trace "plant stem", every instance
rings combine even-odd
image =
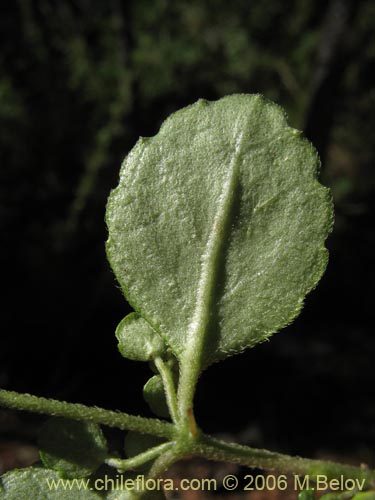
[[[127,470],[135,468],[154,459],[171,448],[175,443],[173,442],[169,442],[167,443],[163,443],[157,446],[151,448],[146,451],[135,456],[127,459],[123,459],[111,458],[107,459],[105,463],[110,466],[117,468],[119,471],[123,472]]]
[[[160,455],[155,461],[147,475],[146,479],[156,479],[160,477],[169,467],[171,465],[184,455],[180,449],[180,452],[173,447],[173,448]],[[140,499],[147,498],[148,500],[155,499],[160,499],[160,490],[156,489],[150,490],[144,489],[136,490],[135,488],[132,492],[134,499]]]
[[[252,448],[234,443],[230,443],[199,433],[193,439],[184,437],[177,443],[172,442],[164,443],[128,460],[109,459],[111,465],[129,468],[156,458],[155,462],[151,468],[149,477],[159,477],[174,462],[185,456],[194,455],[217,461],[222,461],[240,464],[246,466],[270,471],[275,470],[285,473],[301,475],[308,475],[313,482],[320,475],[326,476],[328,480],[342,476],[348,479],[357,480],[363,480],[366,488],[375,488],[375,471],[332,462],[290,456],[266,450]],[[174,439],[177,435],[177,430],[175,425],[155,419],[146,418],[84,405],[58,401],[10,391],[0,390],[0,406],[80,420],[89,421],[126,430],[131,430],[167,438]]]
[[[326,476],[328,480],[342,476],[349,479],[354,479],[365,480],[365,484],[367,488],[375,488],[375,471],[364,468],[357,467],[321,460],[309,459],[298,457],[294,457],[262,449],[256,449],[233,443],[228,443],[203,434],[197,442],[193,444],[191,452],[193,454],[217,461],[222,461],[236,463],[254,468],[259,468],[265,470],[276,470],[285,473],[290,473],[300,475],[308,475],[313,482],[319,474]]]
[[[186,455],[186,453],[177,449],[173,448],[158,457],[155,461],[150,470],[147,477],[150,478],[158,478],[175,462]]]
[[[154,361],[157,368],[162,378],[168,407],[171,417],[174,423],[178,424],[178,410],[176,393],[173,379],[171,371],[169,368],[160,357],[156,357]]]
[[[7,408],[64,417],[79,420],[89,421],[125,430],[130,430],[171,439],[174,437],[175,430],[172,424],[156,419],[130,415],[122,412],[113,411],[95,407],[90,407],[80,404],[71,403],[33,396],[28,394],[22,394],[12,391],[0,390],[0,405]]]

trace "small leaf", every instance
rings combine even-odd
[[[144,398],[152,410],[157,416],[169,418],[170,416],[167,403],[163,384],[162,379],[160,375],[155,375],[148,380],[143,389],[143,394]]]
[[[76,483],[70,482],[68,487],[65,488],[61,481],[67,481],[60,478],[56,471],[35,467],[30,467],[23,469],[17,469],[9,472],[1,477],[1,482],[4,489],[5,496],[5,500],[95,500],[99,500],[103,497],[89,489],[84,489],[84,485],[80,482],[88,480],[78,479]]]
[[[94,423],[77,421],[60,418],[52,418],[45,423],[40,432],[39,439],[40,456],[45,466],[59,472],[63,477],[72,478],[85,477],[90,475],[97,470],[104,461],[107,456],[107,444],[100,427]]]
[[[131,313],[120,322],[116,330],[116,336],[118,340],[118,348],[121,354],[126,358],[136,361],[149,361],[161,355],[165,352],[166,348],[165,342],[162,339],[150,326],[147,322],[136,313]]]
[[[327,251],[323,244],[332,226],[332,205],[329,191],[318,183],[319,160],[315,149],[287,124],[284,112],[277,106],[258,95],[232,95],[211,103],[202,100],[175,113],[166,120],[155,137],[140,139],[123,163],[119,186],[111,193],[107,208],[107,222],[109,233],[107,252],[112,267],[128,301],[166,341],[180,360],[184,357],[184,364],[190,363],[193,355],[201,369],[213,362],[254,346],[291,322],[301,310],[305,295],[317,284],[327,264]]]

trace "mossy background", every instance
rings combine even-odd
[[[0,4],[0,137],[2,292],[0,384],[3,388],[150,415],[142,396],[142,386],[150,374],[146,365],[123,360],[117,350],[114,330],[128,310],[105,257],[106,230],[104,220],[106,197],[116,184],[121,161],[139,136],[155,135],[162,121],[172,112],[202,97],[210,100],[235,92],[260,93],[286,107],[292,126],[302,129],[317,148],[322,160],[322,181],[331,187],[336,207],[336,225],[329,240],[330,260],[328,270],[317,289],[308,296],[304,310],[295,323],[263,345],[212,367],[203,375],[197,396],[197,414],[205,431],[228,433],[251,444],[312,456],[321,451],[354,453],[373,462],[375,438],[375,363],[373,254],[374,250],[374,153],[373,132],[375,128],[373,72],[375,51],[373,41],[375,6],[371,0],[290,1],[158,0],[22,0]],[[33,417],[20,413],[15,424],[0,409],[0,430],[4,440],[21,438],[33,442]]]

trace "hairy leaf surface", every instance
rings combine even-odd
[[[319,160],[314,149],[298,132],[287,125],[285,115],[279,107],[258,95],[232,95],[215,102],[200,101],[173,114],[164,122],[158,134],[151,138],[141,138],[125,160],[121,170],[120,183],[110,196],[107,209],[107,222],[109,230],[107,253],[114,271],[129,302],[166,341],[178,358],[182,358],[186,350],[195,351],[202,367],[260,342],[292,321],[301,309],[305,295],[316,285],[326,266],[327,252],[323,243],[332,225],[332,207],[329,191],[317,182]]]
[[[161,375],[155,375],[149,379],[146,383],[143,388],[143,395],[150,408],[157,416],[165,418],[169,418],[170,417],[163,384]]]
[[[107,455],[107,444],[104,436],[99,426],[91,422],[87,422],[75,421],[57,417],[49,419],[41,429],[38,441],[39,445],[41,458],[46,467],[58,471],[63,477],[72,478],[86,477],[95,472],[104,461]]]
[[[79,483],[75,484],[71,483],[71,488],[64,489],[63,485],[59,483],[60,478],[57,472],[51,470],[35,467],[29,467],[27,468],[10,471],[1,477],[2,485],[4,489],[4,499],[8,500],[99,500],[103,498],[99,494],[89,490],[85,490]],[[54,483],[56,487],[52,487]]]
[[[116,330],[116,335],[118,342],[118,348],[121,354],[126,358],[136,361],[150,361],[161,355],[166,351],[167,347],[163,340],[150,326],[145,320],[136,313],[131,313],[120,322]]]

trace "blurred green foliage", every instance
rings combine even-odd
[[[200,97],[215,98],[234,92],[260,92],[288,109],[292,125],[305,129],[315,138],[319,133],[327,135],[317,141],[325,145],[320,152],[326,163],[326,174],[337,198],[346,197],[357,189],[366,190],[372,154],[369,142],[363,139],[374,129],[374,115],[370,112],[375,96],[369,77],[375,50],[371,40],[375,8],[372,1],[352,2],[341,0],[314,3],[309,0],[254,2],[243,0],[181,0],[173,2],[166,0],[109,1],[87,0],[58,2],[53,0],[21,0],[2,8],[1,30],[0,131],[1,162],[9,177],[26,182],[29,196],[39,205],[57,204],[52,224],[61,223],[54,239],[60,246],[67,233],[76,230],[83,211],[92,203],[101,205],[117,171],[119,161],[139,133],[155,133],[159,123],[173,110]],[[326,106],[326,124],[310,124],[312,106]],[[335,81],[328,98],[316,101],[316,97],[329,78]],[[103,174],[102,169],[112,169],[111,173]],[[334,103],[333,117],[330,109]]]

